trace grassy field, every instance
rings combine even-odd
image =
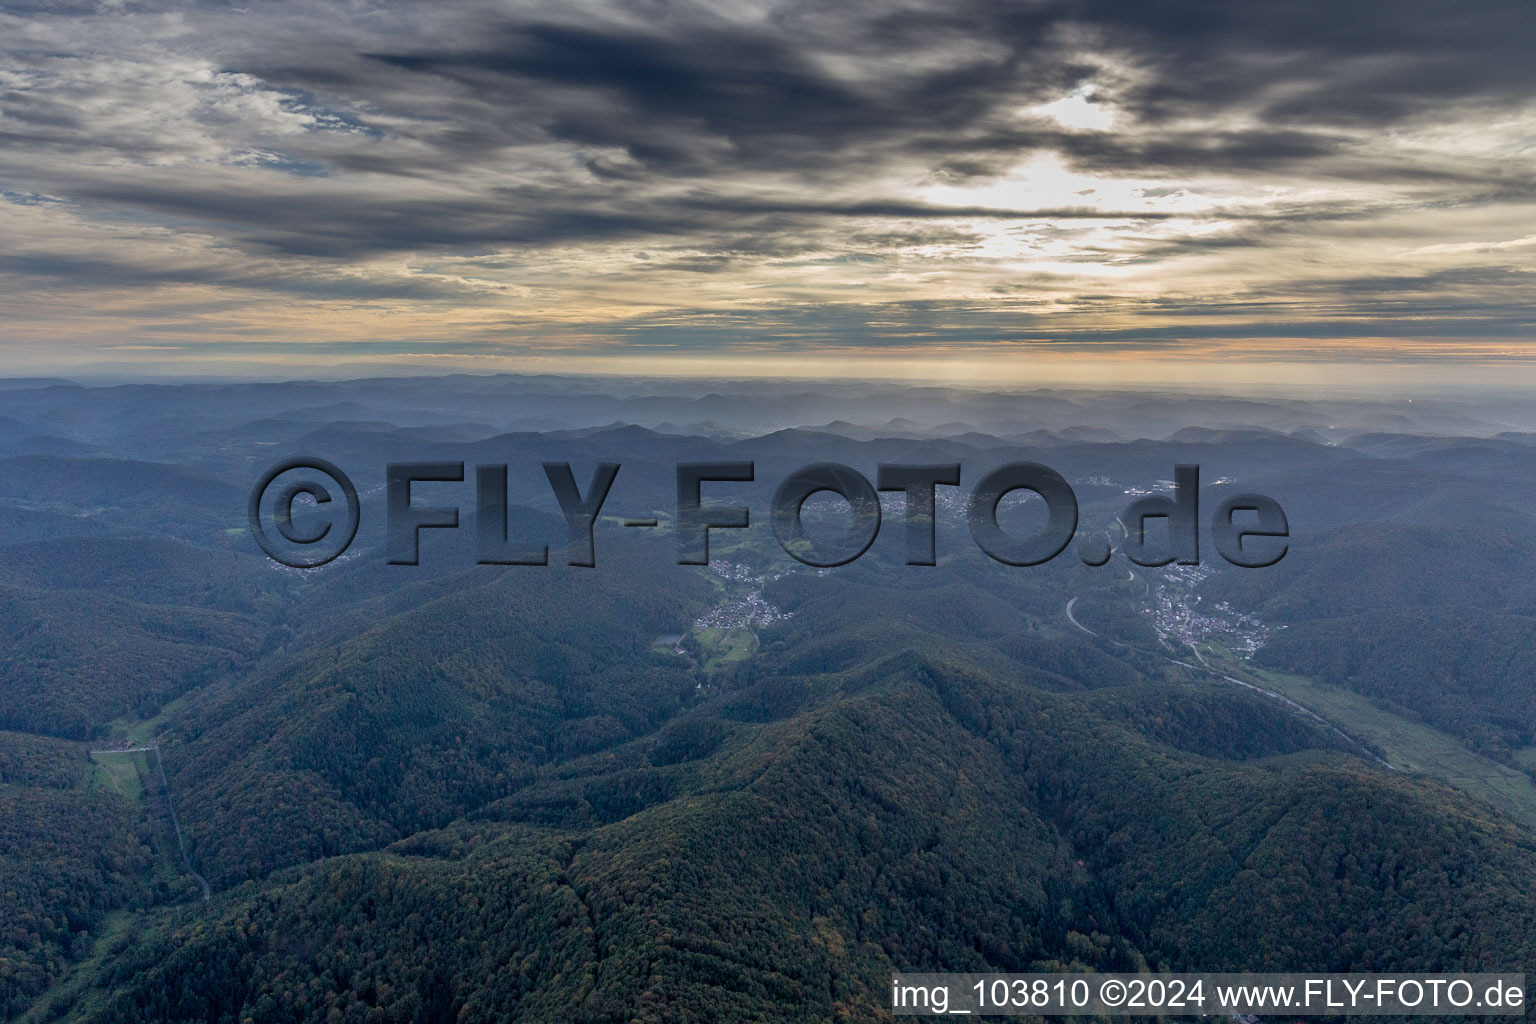
[[[164,723],[186,708],[195,693],[178,697],[167,703],[152,717],[143,719],[132,716],[123,716],[109,723],[108,728],[112,741],[98,744],[103,747],[112,746],[125,740],[129,746],[147,746],[162,732]]]
[[[91,754],[92,770],[88,784],[91,789],[103,789],[118,793],[134,803],[139,803],[144,793],[143,772],[147,771],[146,755],[142,753],[128,754]]]
[[[703,667],[707,671],[713,671],[724,665],[743,660],[749,656],[755,646],[755,640],[751,633],[744,629],[723,630],[716,628],[707,628],[696,631],[695,635],[706,653]]]
[[[157,852],[154,876],[173,889],[185,889],[195,883],[187,873],[175,835],[170,812],[170,797],[164,787],[155,754],[136,751],[132,753],[101,752],[91,754],[92,767],[86,785],[120,794],[137,805],[148,824],[150,839]],[[148,729],[152,723],[139,723],[130,733]],[[145,742],[143,737],[135,735],[135,742]]]

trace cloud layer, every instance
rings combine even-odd
[[[943,354],[1088,353],[1400,358],[1525,358],[1530,337],[1536,181],[1536,9],[1520,2],[1083,2],[595,3],[137,2],[0,4],[0,359],[19,367],[173,354],[196,360],[471,359],[683,353],[796,357],[809,352]]]

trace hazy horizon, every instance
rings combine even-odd
[[[942,377],[928,364],[884,368],[885,373],[831,372],[826,368],[747,367],[724,363],[679,368],[650,362],[628,370],[608,361],[601,369],[575,361],[557,367],[497,368],[479,366],[447,367],[433,365],[344,363],[327,366],[274,366],[262,363],[217,367],[114,366],[64,367],[28,372],[0,366],[0,383],[62,380],[89,386],[124,384],[345,382],[377,379],[465,377],[539,377],[622,381],[747,382],[836,386],[859,383],[1016,393],[1038,390],[1187,393],[1232,397],[1406,399],[1467,398],[1482,395],[1526,394],[1536,382],[1536,366],[1523,373],[1478,365],[1352,364],[1261,364],[1221,367],[1159,364],[1136,376],[1108,376],[1091,366],[1008,377],[994,372],[989,377],[974,366]]]

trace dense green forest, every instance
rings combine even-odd
[[[631,426],[534,432],[335,421],[162,424],[159,395],[89,434],[89,454],[11,457],[0,497],[0,766],[0,1020],[122,1023],[882,1020],[892,970],[1536,970],[1536,790],[1536,692],[1530,688],[1535,561],[1507,442],[1410,442],[1370,435],[1348,445],[1211,429],[1163,440],[964,434],[928,440],[788,430],[767,436],[662,434]],[[967,475],[1017,457],[1053,463],[1078,484],[1083,528],[1113,530],[1129,488],[1163,481],[1177,461],[1198,461],[1283,497],[1296,528],[1292,555],[1274,569],[1190,575],[1126,562],[1007,567],[978,553],[956,500],[937,513],[937,567],[906,566],[897,507],[866,557],[823,572],[788,559],[757,512],[751,530],[714,533],[715,567],[681,566],[670,530],[623,530],[611,517],[669,514],[675,460],[757,459],[760,479],[719,496],[762,508],[777,478],[810,461],[965,461]],[[318,571],[284,569],[259,556],[244,529],[244,488],[270,459],[272,431],[358,468],[364,527],[349,555]],[[549,567],[475,565],[471,488],[427,492],[462,506],[463,528],[424,535],[420,567],[385,564],[378,470],[389,458],[465,458],[512,463],[510,529],[520,541],[552,544]],[[564,525],[537,465],[541,459],[625,463],[597,531],[597,568],[563,565]],[[113,447],[117,423],[159,423],[148,435],[162,463]],[[19,401],[17,432],[47,425]],[[1462,516],[1469,488],[1480,496],[1480,518]],[[1193,634],[1179,614],[1216,624]]]
[[[892,970],[1176,969],[1467,970],[1533,962],[1536,907],[1522,883],[1536,867],[1536,843],[1510,826],[1460,807],[1448,791],[1385,778],[1302,734],[1277,742],[1258,775],[1215,752],[1193,754],[1096,715],[1092,698],[1055,694],[900,655],[860,673],[808,679],[788,717],[745,723],[732,713],[754,694],[723,695],[692,714],[712,753],[690,758],[673,737],[633,744],[547,774],[464,823],[399,842],[385,852],[331,860],[229,892],[214,920],[169,930],[115,967],[111,980],[123,988],[101,1019],[158,1021],[522,1019],[527,1020],[808,1020],[881,1018],[882,980]],[[1221,712],[1232,729],[1263,728],[1275,712],[1251,698],[1228,696]],[[1208,727],[1209,704],[1187,726]]]
[[[123,795],[92,785],[92,766],[83,748],[66,742],[0,731],[0,1015],[9,1018],[22,1011],[91,948],[92,934],[108,911],[131,905],[145,906],[151,895],[148,879],[153,860],[149,839],[132,804]]]
[[[1212,582],[1211,593],[1257,608],[1291,625],[1259,653],[1259,664],[1323,679],[1385,701],[1397,710],[1456,734],[1482,753],[1513,764],[1519,749],[1536,745],[1536,587],[1523,569],[1529,558],[1525,545],[1501,528],[1458,523],[1440,526],[1398,525],[1327,533],[1267,578],[1229,576]]]

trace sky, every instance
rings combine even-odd
[[[1124,0],[551,3],[185,2],[0,2],[0,374],[83,371],[264,372],[324,367],[773,373],[973,379],[1446,379],[1531,381],[1536,233],[1536,6],[1526,1]]]

